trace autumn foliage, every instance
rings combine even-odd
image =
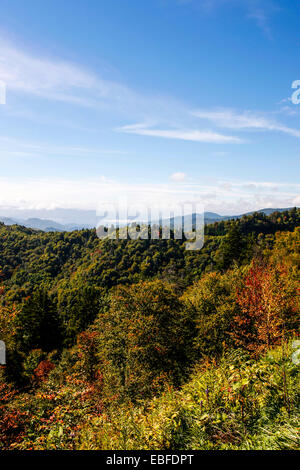
[[[271,347],[280,343],[286,334],[291,334],[296,326],[297,299],[299,296],[299,285],[296,281],[289,278],[288,269],[282,265],[277,266],[264,264],[254,263],[249,270],[245,278],[243,287],[237,290],[237,303],[239,307],[238,314],[233,317],[233,331],[232,335],[237,346],[243,347],[250,351],[253,355],[258,355]]]
[[[55,365],[48,360],[44,360],[40,362],[38,366],[34,371],[34,377],[37,383],[39,383],[46,380],[50,372],[54,369]]]
[[[40,234],[29,229],[0,227],[0,259],[4,275],[3,286],[0,290],[0,338],[6,342],[7,364],[0,367],[0,450],[141,449],[294,449],[299,447],[297,431],[299,424],[299,367],[294,360],[299,329],[300,210],[295,210],[269,217],[259,214],[244,217],[238,221],[222,221],[206,228],[207,240],[203,250],[191,253],[184,249],[184,240],[131,241],[98,240],[92,231],[66,233]]]

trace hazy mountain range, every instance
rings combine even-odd
[[[16,224],[30,228],[49,232],[50,231],[68,231],[79,230],[85,228],[93,228],[93,225],[83,224],[70,223],[62,224],[52,220],[37,218],[33,218],[23,219],[3,217],[0,216],[0,222],[2,222],[6,225],[12,225]]]
[[[79,230],[85,228],[94,228],[97,224],[97,218],[89,223],[71,222],[63,223],[48,219],[40,218],[31,218],[23,219],[19,218],[2,216],[0,214],[0,222],[2,222],[6,225],[12,225],[16,224],[27,227],[48,232],[51,231],[68,231]],[[213,212],[204,212],[204,220],[206,224],[209,224],[223,220],[236,219],[241,217],[244,215],[250,215],[256,212],[262,212],[268,215],[277,211],[283,212],[292,208],[265,208],[260,210],[238,215],[223,216]],[[196,218],[196,214],[191,214],[184,217],[184,222],[185,226],[195,222]],[[170,219],[171,225],[175,226],[180,224],[183,219],[179,216]],[[161,220],[162,224],[166,223],[166,220]]]

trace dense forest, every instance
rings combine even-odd
[[[295,345],[299,332],[300,209],[270,214],[256,213],[235,220],[221,221],[205,226],[205,243],[200,251],[185,250],[186,240],[99,240],[95,230],[67,232],[43,232],[15,225],[0,224],[0,338],[6,345],[6,365],[0,366],[0,449],[128,449],[299,449],[299,355]]]

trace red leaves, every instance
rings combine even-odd
[[[21,412],[20,410],[10,409],[8,405],[10,401],[12,401],[16,394],[16,393],[11,386],[1,382],[0,387],[0,449],[9,449],[12,443],[21,442],[26,424],[27,416],[26,412]]]
[[[38,383],[42,382],[46,380],[49,374],[54,368],[55,367],[54,364],[47,360],[44,360],[40,362],[38,366],[34,371],[34,375],[35,379]]]
[[[0,448],[6,450],[10,448],[12,444],[15,444],[21,442],[23,438],[25,430],[27,414],[18,410],[14,410],[12,411],[5,411],[0,420],[0,438],[1,446]]]
[[[233,332],[232,334],[237,345],[244,347],[250,351],[253,355],[257,355],[270,347],[279,343],[283,335],[284,317],[284,313],[292,308],[292,300],[291,292],[288,288],[289,279],[287,271],[283,267],[279,266],[275,267],[271,265],[254,264],[249,271],[245,279],[243,287],[237,291],[237,303],[240,308],[240,312],[234,317]]]

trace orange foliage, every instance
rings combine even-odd
[[[4,383],[0,383],[0,438],[1,448],[8,449],[14,443],[21,442],[23,438],[26,425],[26,421],[27,415],[25,412],[21,412],[20,410],[12,409],[8,406],[9,402],[13,399],[16,394],[16,392],[12,390],[11,386]]]
[[[38,383],[42,382],[46,380],[49,374],[54,368],[55,367],[54,364],[47,360],[42,360],[34,371],[34,375],[35,379]]]
[[[284,336],[286,331],[286,319],[289,317],[291,324],[296,312],[295,297],[295,292],[299,291],[296,285],[289,286],[289,283],[293,283],[289,278],[287,269],[283,266],[277,266],[258,264],[254,264],[249,271],[244,281],[244,286],[237,291],[237,302],[240,308],[239,312],[234,318],[232,335],[237,346],[241,346],[247,348],[255,357],[272,346],[280,343]]]

